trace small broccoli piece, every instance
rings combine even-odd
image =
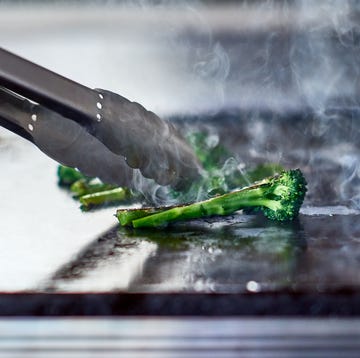
[[[79,201],[81,205],[80,208],[84,211],[88,211],[95,208],[106,206],[122,204],[141,199],[140,194],[125,187],[118,187],[114,185],[105,183],[96,178],[86,176],[76,169],[60,165],[57,172],[58,174],[59,185],[65,187],[74,194],[73,197]]]
[[[59,165],[58,168],[57,172],[58,178],[58,184],[61,186],[70,187],[71,185],[77,181],[82,179],[86,180],[87,177],[81,173],[81,172],[76,169],[69,167],[61,165]]]
[[[202,166],[207,172],[219,169],[228,158],[231,157],[231,153],[227,149],[226,147],[219,142],[217,136],[211,136],[210,134],[203,132],[193,132],[188,134],[187,141],[194,151],[195,154]]]
[[[306,192],[306,182],[302,172],[298,169],[285,171],[275,176],[266,178],[261,181],[243,189],[235,191],[206,200],[186,205],[172,207],[154,214],[147,215],[147,212],[139,218],[132,212],[134,220],[125,220],[122,212],[122,222],[135,228],[164,226],[173,221],[185,220],[217,215],[228,215],[241,209],[250,208],[255,208],[263,211],[264,215],[271,220],[283,221],[292,220],[297,217]]]
[[[83,178],[74,182],[70,187],[71,192],[77,197],[80,197],[84,195],[93,194],[99,192],[116,188],[116,186],[109,184],[102,183],[101,181],[94,179],[89,180],[84,178]]]
[[[121,203],[128,201],[132,198],[132,194],[130,190],[126,188],[119,187],[111,189],[97,192],[81,196],[79,200],[81,204],[81,208],[83,211],[87,211],[95,207],[100,206],[109,205],[113,205]]]

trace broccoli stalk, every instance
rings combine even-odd
[[[115,185],[107,184],[101,182],[96,180],[80,179],[76,181],[70,186],[70,191],[77,197],[79,197],[100,192],[117,188]]]
[[[160,207],[150,207],[138,208],[122,209],[118,209],[116,215],[117,219],[118,219],[121,226],[132,226],[132,222],[137,219],[139,219],[156,213],[160,213],[160,212],[176,207],[174,206],[164,206]]]
[[[99,192],[87,194],[80,197],[79,200],[81,204],[81,208],[83,211],[87,211],[96,206],[100,206],[112,204],[112,205],[122,203],[128,201],[132,196],[131,191],[126,188],[118,187],[112,189],[100,191]]]
[[[74,195],[74,198],[79,200],[81,204],[81,208],[83,211],[87,211],[93,208],[109,205],[113,205],[127,202],[133,199],[139,198],[139,194],[132,192],[129,188],[118,187],[111,184],[106,184],[95,178],[88,177],[84,175],[76,169],[60,165],[58,168],[58,173],[59,185],[67,187]]]
[[[183,205],[166,208],[159,208],[159,212],[153,213],[149,210],[139,209],[139,212],[118,210],[117,215],[120,223],[136,228],[164,226],[175,221],[193,219],[209,216],[220,215],[228,215],[241,209],[250,208],[254,208],[262,210],[265,216],[271,220],[282,221],[292,220],[297,217],[306,192],[306,182],[304,177],[299,169],[284,171],[278,175],[266,178],[259,182],[251,186],[206,200],[187,205]],[[126,221],[126,213],[133,217]]]

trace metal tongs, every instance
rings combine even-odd
[[[163,120],[140,105],[112,92],[100,89],[91,89],[46,69],[0,48],[0,125],[31,141],[49,156],[64,165],[77,168],[89,176],[98,177],[105,182],[135,188],[140,172],[142,177],[154,179],[159,185],[170,185],[177,189],[182,189],[199,176],[200,166],[193,152],[173,125]]]

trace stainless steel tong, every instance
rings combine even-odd
[[[0,125],[31,141],[49,156],[62,164],[77,168],[87,175],[99,177],[105,182],[136,188],[136,183],[139,179],[139,172],[143,177],[154,179],[159,185],[170,185],[178,189],[183,189],[192,181],[199,176],[200,166],[194,154],[172,123],[163,120],[140,105],[112,92],[100,89],[91,89],[46,69],[0,48]]]

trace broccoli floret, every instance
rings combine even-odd
[[[69,187],[75,182],[82,179],[86,179],[86,176],[76,169],[69,167],[61,165],[59,165],[58,168],[57,172],[58,178],[58,184],[61,186]]]
[[[281,174],[265,179],[257,184],[260,197],[257,201],[259,205],[254,205],[259,207],[263,212],[265,216],[272,220],[283,221],[294,219],[298,214],[306,193],[306,181],[302,173],[299,169],[284,171]],[[251,187],[247,189],[251,191]]]
[[[266,217],[272,220],[283,221],[292,220],[297,217],[306,192],[306,182],[304,177],[299,169],[285,171],[274,176],[265,179],[251,186],[206,200],[197,202],[187,205],[175,206],[167,208],[158,208],[159,212],[153,213],[143,210],[143,214],[135,215],[132,210],[130,214],[137,218],[133,220],[126,220],[126,212],[119,210],[117,214],[118,218],[122,218],[122,222],[135,228],[164,226],[173,221],[192,219],[216,215],[228,215],[241,209],[251,208],[255,208],[263,211]]]

